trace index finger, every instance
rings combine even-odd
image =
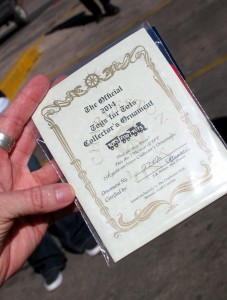
[[[10,136],[15,140],[17,140],[21,134],[25,125],[28,121],[38,105],[42,100],[48,91],[50,87],[50,82],[47,76],[43,75],[38,75],[33,78],[22,90],[6,111],[1,115],[0,120],[0,131]]]

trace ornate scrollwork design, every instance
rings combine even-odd
[[[153,78],[166,94],[173,104],[183,120],[186,124],[201,150],[205,152],[210,160],[211,158],[211,152],[202,138],[198,127],[192,123],[188,115],[182,107],[169,86],[165,84],[165,83],[156,69],[155,64],[150,57],[148,51],[141,45],[137,45],[130,53],[126,53],[122,61],[115,61],[103,70],[101,76],[94,73],[88,74],[84,81],[84,85],[79,85],[66,93],[64,100],[54,100],[52,104],[43,108],[41,113],[44,119],[56,135],[59,141],[66,152],[70,160],[70,162],[76,169],[78,175],[84,183],[85,187],[93,198],[100,210],[100,212],[105,218],[107,222],[116,230],[113,236],[117,237],[122,233],[130,230],[151,217],[152,215],[159,207],[167,205],[168,209],[167,213],[177,205],[173,203],[174,198],[180,193],[192,190],[197,186],[210,179],[211,175],[211,171],[208,164],[201,163],[205,170],[205,172],[203,176],[186,181],[175,188],[171,193],[169,201],[165,200],[155,200],[142,209],[136,210],[131,220],[125,220],[123,215],[121,212],[117,220],[111,215],[108,208],[97,195],[95,190],[92,184],[88,178],[86,172],[83,168],[80,160],[75,157],[58,125],[54,122],[53,117],[56,113],[58,113],[65,107],[69,106],[74,100],[74,99],[82,96],[89,92],[89,90],[110,79],[118,72],[120,72],[126,69],[132,64],[136,63],[138,60],[143,59],[148,67],[153,73]]]

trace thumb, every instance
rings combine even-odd
[[[40,187],[36,187],[29,189],[10,192],[4,193],[0,193],[0,218],[7,219],[13,219],[22,216],[53,212],[65,207],[69,205],[74,201],[75,197],[75,193],[73,189],[69,184],[65,183],[57,183],[59,184],[54,184]]]

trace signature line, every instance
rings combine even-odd
[[[137,181],[138,182],[142,181],[143,179],[147,178],[151,175],[156,172],[160,169],[164,167],[169,164],[168,162],[163,165],[159,167],[155,170],[148,174],[145,174],[147,175],[143,178]],[[158,161],[158,162],[162,160],[178,150],[186,145],[186,143],[184,144],[171,152],[159,160]],[[134,176],[135,177],[144,172],[146,172],[146,170],[147,170],[155,165],[157,163],[154,163],[151,165],[146,169],[141,171]],[[185,151],[185,153],[189,151],[191,149],[187,149],[189,150]]]

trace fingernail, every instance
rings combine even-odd
[[[55,190],[55,194],[58,201],[72,203],[75,198],[75,193],[73,187],[68,184],[62,183],[57,185]]]

